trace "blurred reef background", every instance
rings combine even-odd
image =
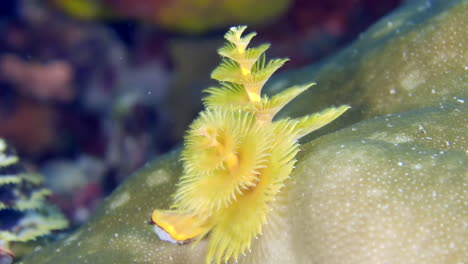
[[[410,248],[402,257],[426,264],[430,260],[451,263],[464,259],[457,250],[466,248],[456,235],[433,227],[438,224],[467,235],[458,225],[467,216],[466,199],[459,196],[467,184],[466,99],[468,67],[467,34],[467,1],[365,0],[241,0],[174,0],[47,0],[2,0],[0,6],[0,136],[15,148],[27,171],[40,173],[51,195],[47,202],[60,208],[71,226],[15,253],[17,261],[34,249],[40,252],[27,258],[24,263],[149,263],[203,263],[203,243],[198,251],[161,243],[145,223],[153,209],[168,206],[175,182],[180,175],[177,152],[163,156],[180,145],[187,127],[201,109],[201,91],[214,83],[208,76],[220,60],[216,52],[223,42],[223,34],[230,25],[246,24],[258,33],[255,43],[272,43],[268,57],[290,57],[283,74],[268,85],[271,92],[288,86],[312,81],[318,84],[290,106],[284,115],[295,116],[311,113],[331,105],[350,104],[353,108],[340,121],[309,137],[296,174],[298,185],[281,201],[287,204],[288,217],[277,220],[290,226],[283,242],[264,239],[255,245],[264,255],[253,254],[245,263],[274,263],[266,256],[274,256],[283,263],[301,263],[316,255],[314,263],[339,263],[343,257],[360,264],[366,259],[364,249],[384,254],[380,243],[370,234],[392,228],[392,221],[376,221],[389,218],[400,224],[397,231],[409,230],[404,223],[433,218],[436,222],[424,222],[415,240],[427,235],[420,245],[435,249],[441,242],[447,258],[424,255],[420,260],[411,254],[419,252],[404,243],[401,247],[385,244],[383,248]],[[391,200],[395,209],[416,217],[412,218],[386,213],[377,207]],[[0,228],[19,214],[0,214]],[[337,204],[345,204],[337,190],[342,190],[353,203],[344,209]],[[7,259],[12,248],[1,243],[0,258]],[[327,241],[304,252],[301,245],[312,244],[314,239]],[[316,205],[316,211],[307,211],[308,221],[299,216],[310,203]],[[44,250],[42,246],[76,231],[73,235]],[[418,185],[404,175],[427,175]],[[354,211],[369,217],[350,224]],[[362,171],[364,178],[352,177],[353,170]],[[383,184],[396,179],[402,184],[392,186]],[[306,239],[295,227],[305,226]],[[120,185],[130,174],[143,167],[141,171]],[[432,211],[425,202],[437,200]],[[363,252],[350,258],[345,252]],[[340,243],[331,237],[341,232]],[[380,239],[397,241],[389,234]],[[312,191],[301,189],[313,185],[318,187]],[[360,187],[346,192],[348,185]],[[328,216],[336,220],[325,225]],[[314,139],[343,128],[340,132]],[[438,237],[431,236],[431,231],[441,233]],[[331,170],[320,169],[325,163]],[[0,188],[0,198],[7,192]],[[345,247],[354,243],[360,247]],[[118,190],[102,203],[119,186]]]

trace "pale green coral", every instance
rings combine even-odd
[[[412,0],[399,10],[388,15],[374,25],[356,41],[334,56],[318,66],[314,65],[292,72],[286,73],[272,82],[267,91],[273,93],[297,83],[315,82],[319,85],[305,92],[306,96],[298,97],[286,113],[279,113],[280,116],[301,115],[318,111],[332,104],[348,104],[354,106],[346,114],[341,122],[332,123],[324,128],[312,133],[307,139],[311,139],[362,120],[386,114],[402,112],[421,107],[428,107],[441,102],[456,103],[458,99],[465,100],[468,96],[468,73],[467,66],[468,50],[463,44],[468,42],[468,38],[466,33],[468,5],[468,1],[452,0],[438,1]]]

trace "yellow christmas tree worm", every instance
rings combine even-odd
[[[246,26],[231,27],[225,36],[228,43],[217,52],[223,57],[223,62],[212,72],[212,77],[220,82],[220,87],[212,87],[207,89],[208,96],[203,99],[206,108],[192,124],[185,139],[185,147],[182,153],[184,172],[175,195],[175,199],[172,210],[154,210],[152,220],[156,226],[156,230],[161,239],[177,243],[184,243],[194,240],[198,241],[209,233],[209,246],[206,263],[226,261],[232,258],[236,260],[249,249],[252,239],[260,234],[268,216],[270,206],[294,168],[296,154],[299,150],[298,139],[334,120],[347,110],[349,106],[333,107],[318,113],[295,119],[289,118],[273,121],[274,117],[286,104],[309,88],[313,84],[292,87],[270,98],[261,94],[262,88],[274,72],[285,63],[287,59],[266,60],[264,53],[270,46],[265,44],[254,48],[247,48],[255,33],[242,36]]]

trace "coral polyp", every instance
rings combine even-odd
[[[182,158],[184,173],[178,186],[172,210],[157,210],[153,212],[152,221],[157,225],[157,232],[161,239],[179,243],[202,239],[209,233],[209,247],[206,259],[206,263],[236,260],[250,248],[252,239],[260,234],[268,216],[272,203],[293,170],[299,148],[298,139],[334,120],[347,110],[349,106],[332,107],[318,113],[295,119],[289,118],[272,121],[274,117],[285,105],[309,88],[312,84],[292,87],[270,98],[260,92],[272,74],[285,63],[288,59],[276,59],[267,61],[264,53],[270,46],[266,44],[253,48],[247,48],[255,33],[242,36],[247,26],[231,27],[225,36],[228,43],[217,52],[223,57],[222,63],[212,72],[212,77],[220,82],[220,87],[212,87],[207,89],[208,96],[204,98],[205,109],[191,125],[186,137]]]

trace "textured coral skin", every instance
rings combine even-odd
[[[207,88],[208,95],[204,100],[206,108],[192,124],[185,139],[185,147],[182,154],[184,174],[180,181],[173,206],[175,210],[154,210],[152,221],[176,242],[181,243],[193,240],[198,241],[209,233],[209,246],[206,263],[236,260],[250,248],[251,240],[262,233],[262,229],[267,220],[270,205],[280,191],[293,169],[299,149],[298,139],[336,119],[350,107],[345,105],[296,119],[288,118],[272,121],[276,114],[288,103],[312,85],[294,86],[270,98],[260,93],[264,85],[274,72],[285,63],[288,59],[275,59],[266,61],[264,53],[270,46],[266,44],[253,48],[246,48],[256,33],[252,33],[242,36],[246,26],[231,27],[225,36],[227,44],[217,51],[224,59],[212,73],[212,77],[220,82],[220,87]]]

